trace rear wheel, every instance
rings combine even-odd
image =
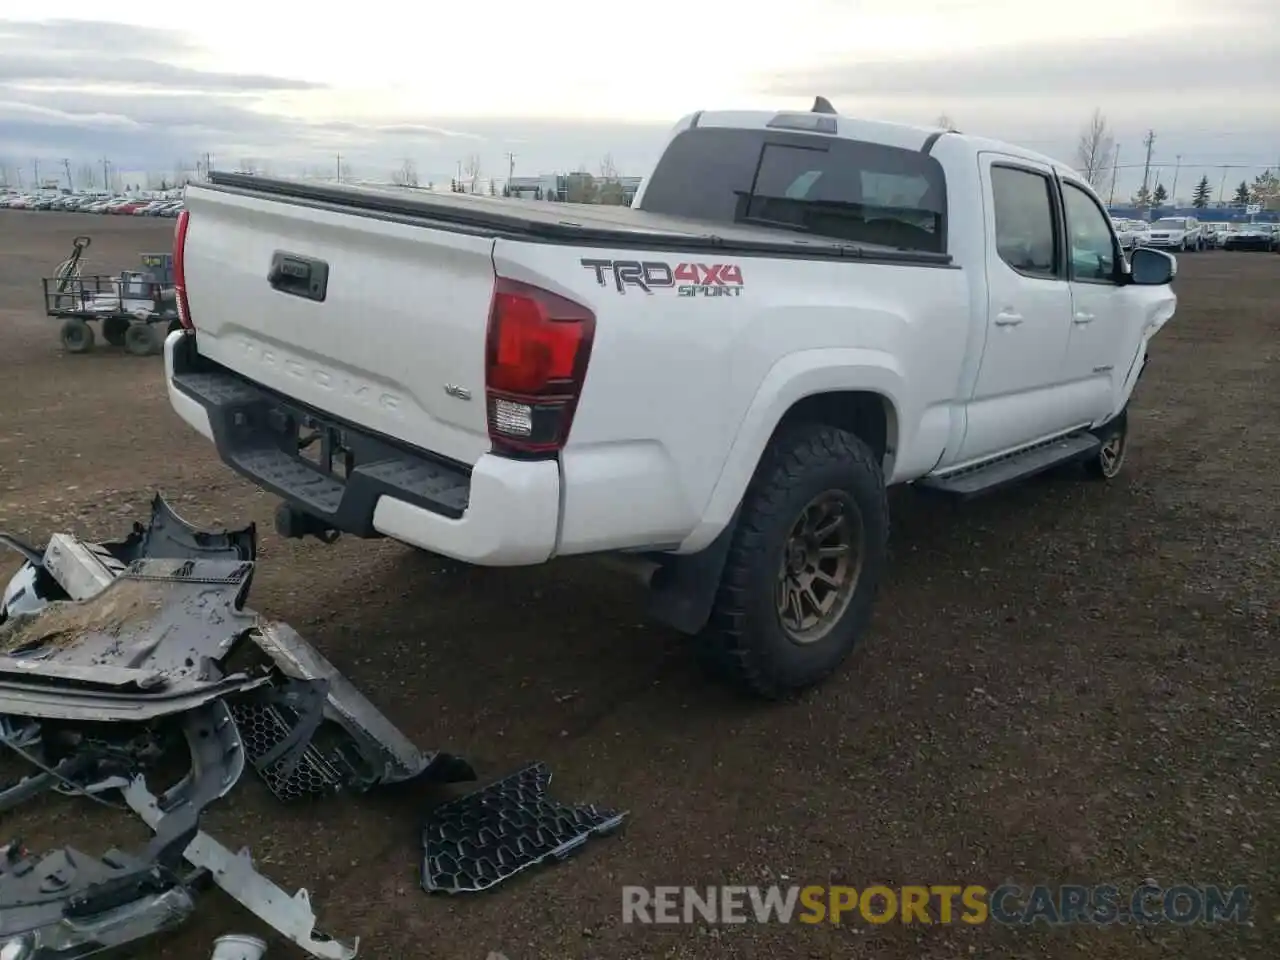
[[[1096,479],[1107,480],[1114,479],[1122,470],[1127,455],[1127,409],[1096,431],[1101,444],[1096,454],[1085,462],[1085,467],[1088,474]]]
[[[93,350],[95,342],[95,338],[92,328],[84,319],[77,317],[67,317],[63,322],[60,328],[60,341],[62,346],[68,353],[77,354],[87,353]]]
[[[160,339],[152,324],[148,323],[131,323],[125,333],[124,344],[128,352],[137,356],[149,356],[159,352],[161,344]]]
[[[784,431],[771,444],[745,497],[708,630],[699,639],[701,658],[719,675],[746,692],[767,699],[779,699],[824,680],[846,660],[866,628],[886,560],[889,519],[884,482],[877,456],[861,439],[846,431],[822,425],[801,425]]]

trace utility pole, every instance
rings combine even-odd
[[[342,166],[341,156],[339,152],[336,156],[336,168],[337,174],[336,178],[338,183],[341,183]]]
[[[36,190],[39,190],[41,185],[39,170],[39,162],[38,159],[33,160],[33,185]]]
[[[1223,194],[1225,186],[1225,181],[1227,174],[1227,167],[1225,164],[1222,168],[1222,177],[1220,182],[1220,186],[1218,194],[1218,205],[1221,206],[1223,199]]]
[[[71,171],[69,158],[64,158],[63,161],[64,169],[66,176],[69,190],[74,191],[74,184]]]
[[[108,170],[110,164],[108,158],[103,158],[102,162],[103,166],[103,177],[104,191],[110,192],[110,184]]]
[[[1113,169],[1110,187],[1110,192],[1108,206],[1113,206],[1115,193],[1116,183],[1120,154],[1120,145],[1117,143],[1113,155]]]
[[[1175,173],[1169,199],[1172,205],[1176,208],[1177,204],[1176,192],[1180,168],[1181,154],[1176,155]]]
[[[509,164],[508,187],[510,187],[514,174],[514,169],[516,156],[513,153],[509,152],[506,154]]]
[[[1149,195],[1149,179],[1151,159],[1155,136],[1154,131],[1150,129],[1147,135],[1143,142],[1146,149],[1146,155],[1141,193],[1141,196],[1146,199]]]

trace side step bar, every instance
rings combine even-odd
[[[915,487],[967,499],[996,490],[1068,462],[1083,460],[1098,452],[1102,442],[1093,433],[1086,432],[1072,435],[944,476],[923,479],[914,483]]]

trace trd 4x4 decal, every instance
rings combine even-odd
[[[686,262],[673,265],[665,262],[592,259],[583,258],[580,262],[584,268],[594,271],[597,284],[607,286],[611,281],[619,293],[625,293],[629,285],[651,295],[655,290],[675,288],[679,297],[737,297],[743,289],[743,278],[740,266],[736,264],[707,264]]]

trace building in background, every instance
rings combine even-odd
[[[511,177],[506,185],[505,195],[526,199],[541,199],[560,202],[603,203],[618,205],[630,205],[642,182],[642,177],[612,177],[607,179],[595,176],[587,172],[580,171],[561,174],[546,174],[535,176]]]

